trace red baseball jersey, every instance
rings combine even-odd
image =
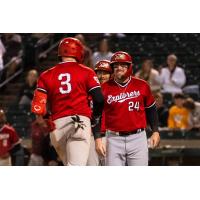
[[[12,127],[8,125],[4,125],[0,130],[0,157],[5,155],[5,154],[9,153],[9,150],[12,149],[13,146],[19,142],[19,137],[16,131]]]
[[[54,67],[42,73],[39,78],[37,86],[37,89],[46,93],[47,93],[48,101],[52,115],[52,119],[54,120],[62,117],[69,116],[77,114],[78,115],[82,115],[91,118],[91,109],[88,103],[88,93],[95,88],[100,87],[100,84],[96,75],[93,70],[83,65],[79,64],[75,62],[63,62],[58,64]]]
[[[150,89],[149,85],[144,81],[140,79],[134,77],[130,77],[129,81],[123,86],[112,79],[102,85],[102,88],[105,100],[105,104],[104,106],[106,129],[114,131],[133,131],[142,128],[146,128],[146,117],[145,108],[149,108],[155,104],[155,101]]]

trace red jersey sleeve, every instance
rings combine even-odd
[[[37,85],[37,89],[46,93],[47,93],[48,88],[47,87],[45,83],[45,80],[43,74],[41,74],[38,80]]]
[[[155,100],[153,96],[149,85],[146,83],[145,86],[145,91],[144,95],[145,93],[144,100],[144,107],[147,108],[152,106],[155,102]]]
[[[94,71],[90,70],[89,73],[88,77],[87,84],[88,91],[90,91],[94,89],[95,88],[100,87],[100,83]]]

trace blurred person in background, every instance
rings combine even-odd
[[[135,74],[135,76],[148,82],[152,91],[152,92],[159,91],[160,91],[161,87],[159,79],[159,73],[158,71],[154,69],[153,63],[151,59],[145,59],[142,64],[142,68]]]
[[[174,104],[171,108],[170,106],[169,112],[168,123],[168,128],[173,129],[178,129],[185,130],[189,129],[189,117],[190,113],[189,110],[184,107],[183,108],[184,101],[185,103],[185,98],[184,94],[180,93],[178,93],[174,95]]]
[[[153,95],[155,99],[156,103],[157,110],[158,114],[159,122],[159,127],[167,127],[167,122],[169,113],[168,112],[168,108],[164,105],[163,100],[163,95],[159,92],[155,93]]]
[[[21,152],[21,147],[20,142],[21,144],[21,140],[18,135],[18,134],[14,128],[7,123],[7,121],[5,113],[3,109],[0,109],[0,166],[11,166],[12,164],[11,157],[15,159],[16,166],[17,165],[23,165],[23,163],[20,163],[16,162],[16,154],[19,152]]]
[[[84,49],[84,55],[83,64],[88,67],[92,68],[92,52],[91,50],[87,45],[85,41],[85,37],[81,34],[78,34],[74,37],[76,38],[82,42]]]
[[[12,75],[16,72],[17,68],[20,64],[22,61],[22,59],[18,56],[22,54],[22,39],[20,35],[15,33],[7,33],[3,35],[3,41],[6,49],[5,58],[5,64],[9,62],[11,62],[10,63],[7,69],[6,74],[6,78],[10,77]]]
[[[104,38],[104,39],[101,40],[99,44],[99,51],[94,52],[92,56],[92,61],[94,67],[95,65],[98,61],[105,60],[110,60],[113,53],[109,51],[109,47],[108,40]]]
[[[44,122],[39,119],[41,118],[36,118],[36,120],[32,122],[31,127],[31,132],[32,146],[32,150],[28,166],[34,166],[53,165],[58,165],[57,159],[57,155],[55,150],[51,144],[50,142],[50,138],[49,134],[51,130],[51,128],[53,124],[49,124],[48,117],[49,119],[49,115],[44,116],[44,120],[45,118],[47,123],[42,123]]]
[[[167,58],[167,66],[161,69],[159,79],[161,83],[162,89],[163,89],[162,92],[167,93],[171,93],[173,94],[182,92],[182,88],[186,82],[186,78],[184,70],[181,67],[177,66],[177,56],[174,54],[170,54]]]
[[[38,72],[34,69],[33,69],[29,71],[26,77],[26,81],[24,85],[21,89],[19,93],[19,105],[22,106],[30,106],[31,104],[31,102],[33,98],[34,91],[36,88],[38,77]]]
[[[200,128],[200,103],[195,101],[191,98],[187,98],[184,103],[183,106],[190,111],[190,117],[191,129],[194,130],[198,130],[199,132]]]

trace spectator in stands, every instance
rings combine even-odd
[[[31,102],[33,98],[34,91],[36,87],[38,76],[38,72],[35,70],[33,69],[29,71],[27,75],[25,84],[22,88],[19,94],[19,105],[26,106],[30,106],[31,104]]]
[[[153,63],[151,59],[145,59],[142,64],[142,68],[135,74],[135,76],[148,82],[151,88],[152,92],[160,91],[161,87],[159,79],[159,72],[153,68]]]
[[[1,40],[1,37],[0,39],[0,83],[1,81],[1,77],[3,73],[3,71],[2,71],[4,67],[3,58],[4,55],[6,51],[4,46]]]
[[[15,155],[21,148],[20,142],[21,144],[21,140],[18,135],[18,134],[13,127],[8,124],[7,121],[4,110],[0,109],[0,166],[8,166],[12,165],[11,160],[11,156]]]
[[[177,129],[185,130],[190,128],[189,125],[189,117],[190,113],[187,109],[183,107],[184,101],[185,103],[185,98],[184,94],[180,93],[178,93],[174,95],[174,104],[169,110],[168,124],[168,128]]]
[[[199,132],[200,128],[200,104],[199,102],[195,102],[192,98],[187,98],[183,105],[184,107],[190,111],[190,117],[191,129],[196,130],[198,130]]]
[[[91,50],[87,45],[85,41],[85,39],[83,35],[82,34],[78,34],[74,37],[80,40],[84,46],[84,50],[85,54],[84,55],[84,59],[83,64],[88,67],[92,68],[92,52]]]
[[[168,112],[168,108],[164,105],[163,100],[163,95],[159,92],[155,93],[154,92],[154,96],[156,103],[157,110],[159,119],[159,127],[167,127],[167,122],[169,113]]]
[[[182,88],[186,82],[186,78],[185,73],[183,69],[177,66],[177,56],[174,54],[169,54],[167,58],[167,67],[162,68],[161,71],[159,78],[161,83],[162,89],[163,87],[163,92],[167,93],[171,93],[173,94],[182,92]]]
[[[103,36],[106,37],[115,37],[121,39],[126,37],[126,34],[122,33],[104,33]]]
[[[44,122],[39,119],[41,118],[36,118],[36,120],[32,122],[31,127],[31,131],[32,147],[32,151],[28,165],[31,166],[55,165],[58,165],[56,152],[50,143],[50,139],[49,134],[50,131],[49,128],[46,123],[44,125]],[[49,116],[47,115],[43,118],[47,119]]]
[[[94,67],[96,63],[101,60],[110,60],[113,53],[109,51],[109,47],[108,40],[104,38],[104,39],[101,40],[99,44],[99,51],[94,52],[92,56],[92,63]]]
[[[6,48],[5,59],[5,63],[9,63],[6,74],[6,78],[10,77],[13,73],[14,74],[18,67],[22,61],[21,57],[20,56],[22,53],[22,39],[20,35],[19,34],[11,33],[6,33],[8,34],[4,34],[4,43]]]

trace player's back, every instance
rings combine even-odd
[[[38,88],[46,90],[48,98],[48,102],[49,102],[53,120],[59,118],[67,116],[75,115],[76,114],[91,117],[91,110],[88,104],[88,91],[100,85],[97,82],[95,73],[89,68],[79,64],[75,62],[64,62],[58,64],[54,67],[42,73],[38,82]]]

